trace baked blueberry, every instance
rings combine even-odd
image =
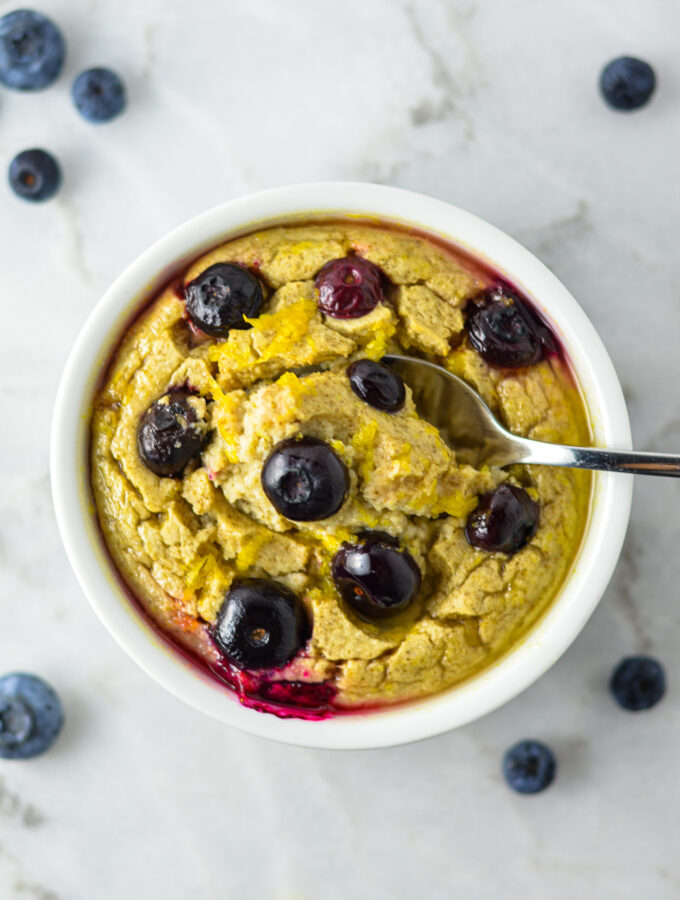
[[[399,546],[399,542],[390,535],[380,532],[367,532],[360,536],[356,543],[344,543],[334,556],[332,563],[332,578],[343,600],[363,618],[369,620],[383,620],[399,614],[408,608],[417,597],[421,583],[420,569],[410,553]]]
[[[266,669],[283,667],[305,646],[311,634],[310,624],[302,602],[293,592],[278,582],[257,578],[235,581],[227,592],[212,632],[213,639],[219,650],[236,666],[243,669]]]
[[[522,488],[504,482],[495,490],[483,496],[478,505],[469,516],[464,531],[470,544],[486,551],[512,554],[521,549],[535,533],[538,525],[540,507]]]
[[[384,365],[369,359],[361,359],[351,364],[347,369],[350,385],[355,394],[371,406],[377,409],[388,412],[396,412],[402,408],[405,402],[406,394],[404,383],[400,376]]]
[[[39,90],[48,86],[58,77],[63,65],[65,54],[65,42],[59,29],[49,18],[35,11],[22,9],[8,13],[0,18],[0,82],[9,88],[28,91]]]
[[[251,327],[243,317],[254,318],[260,314],[263,303],[263,295],[260,283],[249,271],[237,265],[226,263],[218,263],[209,267],[195,279],[186,285],[184,290],[187,313],[194,324],[207,334],[219,337],[226,337],[231,329],[247,329]]]
[[[376,265],[359,256],[349,256],[328,262],[319,272],[315,282],[318,293],[317,303],[320,310],[330,317],[344,319],[361,317],[372,311],[384,298],[382,283],[382,272]]]
[[[45,150],[39,149],[31,149],[20,152],[11,162],[8,173],[8,180],[14,193],[26,200],[36,202],[48,200],[55,195],[61,185],[61,171],[55,158]]]
[[[599,85],[601,93],[607,104],[614,109],[622,111],[632,111],[645,105],[651,97],[655,89],[656,79],[654,70],[648,63],[638,58],[627,56],[623,56],[613,60],[607,64],[601,72]]]
[[[109,121],[122,113],[126,105],[126,97],[125,86],[118,74],[110,69],[102,67],[96,67],[84,71],[77,76],[72,87],[72,98],[76,108],[83,118],[92,123],[101,123]]]
[[[650,708],[657,704],[665,694],[666,684],[664,669],[658,661],[652,658],[643,656],[635,656],[623,659],[613,671],[609,685],[613,697],[620,706],[630,711],[638,711]]]
[[[556,342],[550,330],[517,295],[502,285],[489,289],[467,307],[467,330],[472,347],[491,365],[512,368],[531,365],[541,361],[545,350],[555,350]]]
[[[280,514],[295,521],[313,521],[328,518],[340,509],[349,487],[349,478],[346,466],[327,443],[312,437],[304,437],[285,440],[276,445],[265,461],[261,475],[261,483],[266,496]]]
[[[63,725],[64,717],[62,706],[58,695],[46,682],[36,676],[23,673],[12,673],[0,678],[0,758],[11,759],[25,759],[39,755],[49,749],[57,737]]]
[[[532,794],[540,792],[547,788],[554,780],[556,772],[556,761],[553,753],[549,747],[537,740],[523,740],[512,746],[506,753],[503,760],[503,773],[507,783],[516,792],[524,794]]]
[[[198,456],[206,444],[208,432],[205,422],[199,417],[191,399],[194,395],[187,391],[171,391],[152,404],[142,418],[137,435],[138,451],[147,468],[161,477],[176,477],[180,475],[189,461]]]

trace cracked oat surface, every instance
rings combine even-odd
[[[313,619],[313,634],[306,652],[274,677],[335,683],[337,706],[398,701],[439,691],[470,675],[519,640],[555,596],[576,554],[587,515],[591,479],[587,473],[541,467],[481,470],[461,465],[430,424],[419,418],[410,395],[399,413],[383,413],[367,405],[350,390],[345,370],[350,361],[367,356],[378,360],[387,351],[416,353],[441,363],[473,385],[512,432],[548,441],[587,444],[589,431],[583,406],[565,365],[557,356],[513,372],[490,368],[468,344],[464,331],[464,306],[490,278],[478,267],[417,236],[358,223],[271,228],[221,245],[190,266],[183,279],[185,284],[215,262],[237,262],[257,273],[265,287],[267,302],[250,330],[232,331],[227,340],[197,339],[186,321],[183,303],[170,287],[154,299],[124,336],[94,404],[92,423],[92,487],[102,532],[114,562],[139,601],[167,633],[210,661],[217,657],[205,625],[214,621],[231,580],[248,574],[279,579],[303,598]],[[416,606],[406,618],[381,629],[358,622],[344,611],[328,574],[330,559],[342,541],[371,527],[397,535],[420,565],[424,581]],[[344,460],[350,473],[350,491],[340,511],[322,522],[293,522],[280,516],[265,497],[259,480],[262,464],[275,443],[301,433],[326,440]],[[138,423],[147,408],[170,388],[188,385],[200,395],[212,437],[200,460],[179,479],[156,477],[140,460],[136,443]],[[542,506],[538,532],[515,556],[486,553],[469,545],[462,529],[479,496],[509,478],[529,489]],[[313,279],[324,264],[353,251],[379,265],[391,282],[386,302],[361,319],[345,320],[324,317],[316,308]]]

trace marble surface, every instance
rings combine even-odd
[[[66,181],[59,199],[38,208],[19,202],[0,180],[2,440],[0,444],[0,669],[38,671],[60,689],[69,717],[62,737],[49,755],[30,763],[0,762],[0,896],[5,900],[183,900],[187,897],[339,900],[348,897],[413,897],[669,898],[679,896],[680,756],[678,490],[674,481],[638,479],[627,546],[612,584],[584,633],[551,671],[515,701],[473,725],[417,745],[372,752],[318,752],[275,745],[237,733],[193,712],[153,683],[115,646],[80,593],[60,545],[49,494],[48,433],[56,382],[77,330],[101,293],[126,264],[161,234],[209,205],[263,187],[318,178],[372,180],[422,191],[465,207],[505,229],[535,252],[572,290],[604,337],[625,386],[637,447],[680,450],[680,408],[677,391],[678,280],[677,263],[680,7],[671,0],[546,3],[541,0],[450,0],[446,2],[275,0],[227,3],[216,0],[41,0],[67,33],[70,58],[56,87],[37,96],[0,93],[0,169],[20,150],[37,144],[59,154]],[[639,650],[665,661],[671,690],[657,710],[635,716],[618,710],[606,693],[607,674],[622,655]],[[627,117],[604,108],[595,88],[600,65],[623,52],[643,56],[656,66],[660,85],[651,107]],[[110,126],[88,126],[72,110],[67,90],[76,72],[93,63],[118,67],[129,85],[130,111]],[[504,748],[525,735],[544,738],[559,755],[559,779],[540,797],[516,797],[505,787],[498,768]]]

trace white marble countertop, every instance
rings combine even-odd
[[[415,189],[456,203],[497,224],[531,248],[572,290],[605,339],[626,390],[638,448],[679,450],[677,221],[680,136],[680,7],[671,0],[546,3],[541,0],[451,0],[444,2],[277,0],[225,3],[214,0],[41,0],[40,8],[60,22],[70,42],[66,72],[55,87],[36,96],[0,92],[0,170],[22,148],[42,145],[59,155],[66,177],[61,196],[42,207],[19,202],[0,177],[2,439],[0,443],[0,670],[35,670],[60,689],[69,722],[53,752],[30,763],[0,762],[0,896],[5,900],[183,900],[187,897],[340,900],[351,896],[380,898],[607,897],[662,900],[680,895],[680,760],[678,483],[639,478],[626,549],[611,587],[580,638],[550,672],[514,702],[471,726],[417,745],[374,752],[319,752],[280,746],[237,733],[185,707],[138,670],[106,633],[81,595],[59,542],[49,494],[48,432],[57,380],[77,330],[104,289],[126,264],[165,231],[215,203],[262,187],[314,179],[372,180]],[[671,690],[659,708],[636,716],[619,711],[605,691],[609,671],[622,655],[639,650],[657,655],[666,665]],[[130,93],[129,112],[110,126],[93,127],[76,117],[67,93],[74,74],[91,64],[109,64],[124,74]],[[630,115],[614,114],[600,100],[595,86],[601,65],[621,53],[640,55],[656,66],[660,86],[649,108]],[[509,792],[498,769],[507,745],[529,735],[551,743],[559,759],[558,780],[546,794],[528,799]],[[1,0],[0,15],[19,4]]]

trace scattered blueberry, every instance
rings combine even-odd
[[[495,490],[483,496],[478,505],[468,517],[465,533],[470,544],[483,550],[493,552],[513,553],[521,549],[536,532],[539,518],[539,505],[520,487],[504,483]]]
[[[124,109],[126,105],[126,96],[125,87],[118,74],[108,68],[96,67],[84,71],[77,76],[72,87],[72,98],[78,112],[88,121],[94,123],[102,123],[107,122],[118,116]]]
[[[245,330],[252,326],[244,321],[244,317],[253,318],[260,314],[263,303],[262,289],[259,281],[247,270],[237,265],[226,263],[218,263],[211,266],[195,279],[186,285],[184,291],[187,312],[192,321],[199,329],[212,336],[226,337],[231,329]]]
[[[405,403],[406,395],[404,383],[400,376],[384,365],[369,359],[361,359],[351,364],[347,369],[350,385],[355,394],[371,406],[377,409],[388,412],[395,412],[401,409]]]
[[[285,440],[276,445],[266,460],[262,470],[261,481],[266,496],[281,515],[296,521],[313,521],[327,518],[339,510],[349,487],[349,477],[344,464],[327,443],[312,437]]]
[[[311,634],[310,624],[303,605],[297,596],[282,584],[264,579],[252,578],[234,582],[227,592],[213,630],[213,639],[220,651],[238,668],[247,669],[279,668],[289,662],[305,645]]]
[[[631,711],[638,711],[650,708],[657,704],[665,694],[666,684],[664,669],[658,661],[652,658],[643,656],[636,656],[623,659],[613,671],[609,684],[610,690],[614,698],[621,707]]]
[[[0,678],[0,758],[9,759],[25,759],[36,756],[48,750],[60,732],[64,718],[62,706],[58,696],[50,686],[37,676],[21,673],[13,673]]]
[[[506,753],[503,760],[503,773],[507,783],[516,792],[524,794],[532,794],[540,792],[547,788],[554,780],[556,772],[556,762],[553,752],[542,742],[535,740],[523,740],[512,746]]]
[[[48,18],[37,12],[23,9],[10,12],[0,18],[0,82],[9,88],[29,91],[42,89],[50,85],[59,76],[65,56],[65,43],[61,33],[55,24]]]
[[[8,172],[9,183],[14,193],[26,200],[37,202],[47,200],[55,195],[61,185],[61,171],[55,158],[45,150],[39,149],[29,149],[21,152],[11,161]]]
[[[138,450],[143,461],[149,470],[162,477],[178,477],[189,461],[199,455],[209,437],[205,424],[197,415],[195,408],[190,402],[191,394],[187,391],[173,391],[166,394],[151,405],[142,418],[137,436]]]
[[[516,294],[501,284],[486,291],[467,308],[467,326],[470,343],[486,362],[497,366],[513,368],[535,364],[541,360],[545,349],[554,351],[557,345],[551,331]]]
[[[372,311],[384,298],[382,283],[382,272],[376,265],[359,256],[349,256],[328,262],[318,273],[315,284],[318,291],[318,308],[329,317],[345,319],[361,317]]]
[[[610,61],[603,69],[600,76],[600,88],[602,95],[609,106],[615,109],[623,111],[632,111],[645,105],[651,97],[655,89],[656,79],[654,70],[647,62],[633,57],[623,56]]]
[[[335,584],[344,601],[366,620],[382,620],[396,615],[408,608],[416,598],[421,584],[421,575],[419,567],[407,550],[400,548],[398,541],[391,536],[381,532],[368,532],[359,536],[358,542],[353,544],[344,543],[334,556],[332,563],[332,576]]]

